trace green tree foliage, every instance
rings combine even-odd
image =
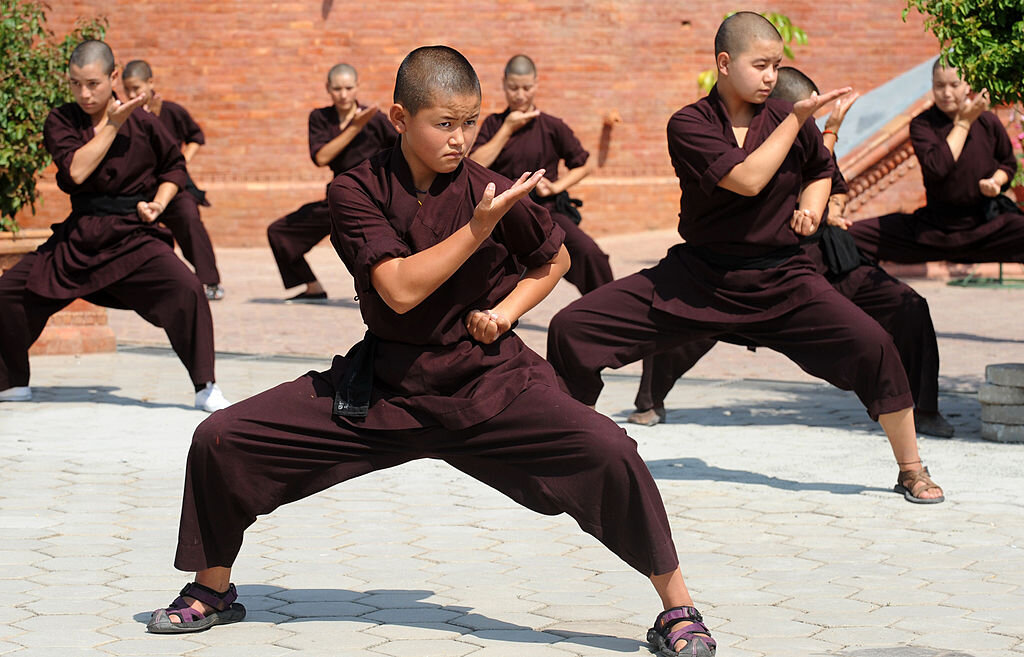
[[[786,58],[793,60],[795,56],[791,47],[792,44],[805,45],[809,42],[804,30],[794,25],[789,17],[777,12],[765,12],[761,14],[772,23],[780,33],[784,43],[783,53]],[[698,74],[698,86],[704,93],[708,93],[717,81],[717,69],[708,69]],[[731,16],[737,12],[730,12],[724,16],[723,20]]]
[[[1024,2],[1020,0],[908,0],[903,15],[905,21],[910,9],[917,9],[925,18],[925,25],[936,36],[943,47],[942,56],[949,65],[954,66],[973,89],[988,89],[993,104],[1011,104],[1024,102]]]
[[[71,33],[59,40],[47,29],[45,12],[50,7],[40,0],[0,0],[0,45],[4,54],[3,65],[0,69],[0,230],[18,230],[13,216],[27,204],[34,212],[37,195],[36,177],[52,160],[43,145],[42,131],[45,118],[51,109],[71,99],[65,75],[68,58],[76,45],[86,38],[103,38],[107,24],[106,19],[98,18],[79,22]]]

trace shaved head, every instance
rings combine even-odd
[[[475,95],[478,100],[481,96],[481,92],[479,80],[471,64],[461,53],[447,46],[429,46],[415,49],[406,56],[399,68],[396,78],[394,93],[394,102],[402,105],[413,116],[421,109],[437,105],[439,101],[455,96]]]
[[[93,40],[87,40],[78,45],[73,51],[69,59],[69,68],[73,66],[81,68],[97,62],[101,65],[101,69],[105,75],[110,75],[114,72],[115,65],[113,52],[108,45],[101,41]]]
[[[725,52],[734,58],[746,51],[755,41],[764,40],[782,42],[782,38],[777,29],[772,23],[759,14],[747,11],[741,11],[730,16],[723,21],[718,30],[715,37],[715,55]]]
[[[132,60],[125,65],[122,75],[122,79],[131,79],[150,80],[153,76],[153,71],[147,62],[143,60]]]
[[[514,75],[529,75],[536,76],[537,72],[534,62],[527,56],[523,54],[519,54],[512,57],[505,66],[504,75],[507,78]]]
[[[944,58],[940,55],[935,61],[932,68],[932,73],[933,77],[940,70],[947,69],[951,69],[956,71],[956,67],[949,64],[948,61],[944,62]]]
[[[818,88],[808,76],[794,67],[779,67],[777,82],[770,96],[795,103],[808,98],[814,93],[820,93]]]
[[[358,81],[358,73],[354,67],[345,63],[339,63],[332,67],[327,74],[327,79],[328,85],[337,76],[347,74],[352,76],[353,80]]]

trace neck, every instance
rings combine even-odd
[[[401,139],[401,146],[402,154],[410,170],[415,190],[428,190],[437,176],[436,172],[426,167],[416,159],[414,155],[409,152],[406,139]]]
[[[106,105],[104,105],[103,109],[99,111],[94,114],[89,114],[92,125],[95,129],[98,129],[107,123],[107,116]]]
[[[739,127],[747,126],[754,113],[754,105],[742,98],[737,94],[728,86],[719,85],[718,90],[730,119],[732,125]]]

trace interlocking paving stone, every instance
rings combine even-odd
[[[26,655],[275,654],[331,655],[464,654],[501,656],[646,655],[643,638],[658,609],[657,597],[645,581],[565,517],[537,516],[440,462],[422,461],[357,479],[261,518],[249,531],[233,577],[250,612],[246,622],[187,637],[153,637],[143,631],[150,610],[168,604],[189,576],[171,568],[188,437],[206,415],[189,409],[192,394],[160,331],[154,332],[156,349],[125,347],[118,353],[90,356],[33,358],[37,402],[0,406],[0,426],[15,421],[18,436],[0,442],[0,547],[14,563],[0,573],[0,652]],[[1024,345],[1005,324],[957,325],[964,303],[990,304],[988,291],[965,294],[924,282],[944,353],[941,405],[959,431],[955,440],[921,439],[922,454],[949,497],[945,504],[918,508],[891,492],[896,470],[886,441],[852,395],[815,382],[777,355],[722,345],[679,383],[668,399],[670,423],[648,428],[628,426],[663,495],[690,589],[720,641],[722,657],[788,654],[896,657],[1005,657],[1024,654],[1020,614],[1024,609],[1024,513],[1018,503],[1024,453],[1016,446],[981,441],[978,401],[954,390],[976,389],[990,344],[999,348],[1001,360],[1024,360]],[[323,354],[309,360],[220,355],[217,375],[229,397],[237,399],[330,362]],[[263,314],[244,339],[289,346],[288,332],[272,330],[281,307],[252,303],[234,286],[228,305],[214,306],[220,346],[240,337],[243,325],[230,319],[251,311]],[[598,408],[621,422],[632,408],[638,367],[608,373]],[[329,306],[302,323],[339,344],[339,327],[361,334],[363,328],[348,307]],[[111,589],[90,625],[75,629],[76,614],[39,615],[33,610],[64,611],[55,600],[83,601]],[[281,613],[332,604],[361,604],[366,614],[335,606],[326,617],[295,617]],[[537,310],[545,317],[576,292],[560,283],[554,302]],[[134,316],[113,312],[119,334],[132,335]],[[523,339],[543,352],[543,332],[526,326]],[[80,647],[45,648],[52,634]],[[39,648],[9,650],[23,639]],[[985,341],[949,337],[957,331]]]

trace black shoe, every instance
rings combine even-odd
[[[954,436],[955,430],[953,426],[937,411],[920,411],[915,409],[914,414],[915,425],[918,433],[941,438],[950,438]]]
[[[289,304],[294,304],[298,303],[307,304],[326,304],[328,300],[328,296],[326,292],[313,293],[307,292],[303,292],[285,300],[284,303]]]

